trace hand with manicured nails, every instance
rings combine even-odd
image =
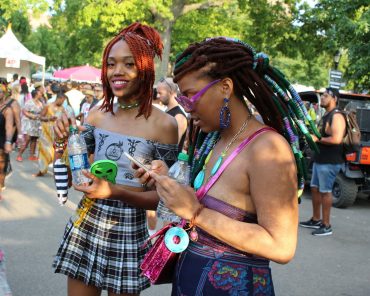
[[[135,170],[134,176],[139,179],[140,184],[145,184],[147,188],[151,188],[155,186],[155,180],[151,177],[149,173],[144,170],[143,168],[139,168],[136,164],[132,163],[132,166]],[[158,160],[153,160],[151,163],[150,171],[155,173],[159,175],[168,175],[168,168],[164,161]]]
[[[199,207],[200,204],[195,194],[194,189],[189,186],[185,186],[180,184],[175,180],[167,176],[159,175],[152,171],[149,172],[151,177],[155,180],[155,184],[157,192],[159,196],[164,202],[166,206],[170,209],[177,215],[185,219],[190,220]]]

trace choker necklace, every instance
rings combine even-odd
[[[140,105],[140,102],[136,101],[135,103],[129,104],[123,104],[119,102],[118,103],[119,107],[124,110],[128,110],[136,108]]]
[[[221,166],[223,162],[223,160],[231,146],[245,129],[246,128],[251,117],[250,113],[248,117],[246,120],[238,131],[227,145],[218,158],[211,171],[210,175],[207,180],[208,182],[211,177],[215,175]],[[204,165],[202,169],[197,175],[194,181],[194,189],[197,190],[202,186],[205,178],[205,173],[207,165],[211,157],[213,152],[213,148],[212,148],[205,161]]]

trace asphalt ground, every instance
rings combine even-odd
[[[26,160],[26,153],[24,162],[20,163],[15,161],[15,152],[12,156],[13,173],[6,181],[7,189],[3,192],[4,200],[0,202],[0,244],[6,254],[7,276],[14,296],[59,296],[66,295],[66,276],[54,274],[51,265],[63,233],[66,222],[73,212],[82,194],[70,189],[69,200],[65,207],[60,207],[57,202],[53,180],[51,173],[39,178],[32,177],[32,173],[37,172],[37,163]],[[347,209],[332,209],[333,236],[317,237],[311,235],[311,230],[300,228],[298,244],[295,258],[287,265],[271,264],[276,295],[293,296],[370,296],[370,204],[369,200],[358,199],[354,205]],[[140,295],[147,296],[161,296],[170,295],[171,288],[169,284],[149,288]],[[311,202],[307,191],[300,206],[300,219],[305,220],[311,217]]]

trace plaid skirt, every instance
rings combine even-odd
[[[62,241],[53,264],[56,273],[60,273],[81,281],[88,285],[92,285],[103,290],[108,290],[117,294],[128,293],[137,294],[150,286],[148,279],[141,275],[140,264],[150,245],[142,247],[148,236],[145,210],[134,207],[119,201],[111,200],[91,200],[84,197],[79,204],[76,217],[71,217],[66,227]]]

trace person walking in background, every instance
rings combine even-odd
[[[19,86],[20,82],[19,79],[19,75],[16,73],[13,74],[13,79],[11,85],[11,87],[13,87],[18,84]]]
[[[68,275],[68,295],[100,295],[102,290],[108,290],[108,295],[139,295],[141,291],[151,286],[148,279],[141,274],[139,266],[149,246],[142,247],[148,236],[145,209],[155,209],[158,203],[158,196],[156,192],[140,184],[139,180],[135,177],[131,162],[124,154],[125,151],[134,157],[140,157],[144,163],[149,163],[154,159],[163,159],[170,165],[177,159],[177,128],[174,118],[152,106],[153,85],[155,76],[154,67],[154,56],[161,57],[163,47],[159,33],[149,26],[135,23],[123,30],[109,42],[104,51],[102,63],[102,79],[104,94],[104,100],[101,108],[92,108],[82,128],[82,135],[87,143],[89,154],[94,153],[94,161],[108,159],[117,163],[118,171],[115,184],[96,178],[91,173],[85,173],[93,182],[88,186],[74,186],[85,194],[78,207],[78,217],[74,216],[69,220],[61,243],[53,264],[56,273]],[[69,122],[64,115],[62,120],[57,120],[55,131],[62,140],[69,132]],[[107,193],[111,199],[103,200],[96,198]],[[100,183],[112,189],[112,191],[101,190]]]
[[[36,150],[37,141],[40,134],[40,119],[41,113],[44,107],[41,101],[42,97],[42,93],[36,89],[32,91],[32,100],[27,101],[22,111],[24,118],[22,125],[23,130],[26,135],[25,143],[24,144],[19,151],[16,160],[20,162],[24,160],[22,156],[24,152],[27,148],[30,143],[30,155],[28,159],[32,161],[38,160],[38,158],[35,154]]]
[[[20,100],[19,103],[21,107],[22,108],[23,108],[26,102],[32,99],[32,97],[29,91],[29,89],[25,78],[23,76],[20,81],[20,85],[21,89],[19,100]]]
[[[313,163],[311,183],[311,187],[313,214],[310,220],[300,222],[300,226],[315,229],[312,234],[316,236],[326,236],[332,234],[332,229],[330,221],[330,213],[332,205],[332,190],[336,176],[342,168],[345,161],[342,141],[346,131],[346,123],[344,117],[337,108],[339,96],[338,90],[331,88],[327,88],[321,97],[321,101],[320,105],[326,111],[319,124],[320,132],[322,136],[320,140],[315,135],[311,135],[319,148],[320,153],[315,153],[313,157]]]
[[[14,125],[13,112],[6,102],[7,92],[6,86],[0,85],[0,200],[3,198],[1,194],[2,190],[5,189],[5,183],[6,167],[8,163],[9,158],[9,154],[12,150],[12,142],[14,130]]]
[[[76,118],[80,120],[81,125],[83,125],[83,124],[87,118],[90,110],[99,102],[94,96],[94,92],[91,90],[85,90],[85,98],[81,108],[81,113]]]
[[[54,135],[54,129],[55,121],[61,118],[63,113],[67,114],[69,119],[74,117],[74,113],[70,105],[67,104],[67,107],[64,107],[64,102],[68,101],[68,97],[62,93],[57,93],[55,101],[45,106],[43,110],[40,115],[41,127],[41,131],[40,136],[38,140],[38,161],[39,171],[32,176],[39,177],[43,176],[47,173],[49,165],[53,162],[54,156],[54,150],[53,146],[55,138]]]
[[[162,78],[159,82],[157,86],[157,96],[163,105],[167,107],[166,112],[175,118],[178,126],[178,135],[179,151],[182,151],[183,146],[188,123],[187,121],[187,117],[185,113],[180,106],[176,100],[178,92],[178,86],[174,83],[172,79],[168,78]]]
[[[72,88],[64,94],[68,95],[67,96],[76,116],[80,113],[80,104],[84,98],[86,96],[79,90],[79,86],[77,82],[73,81],[70,84]]]

